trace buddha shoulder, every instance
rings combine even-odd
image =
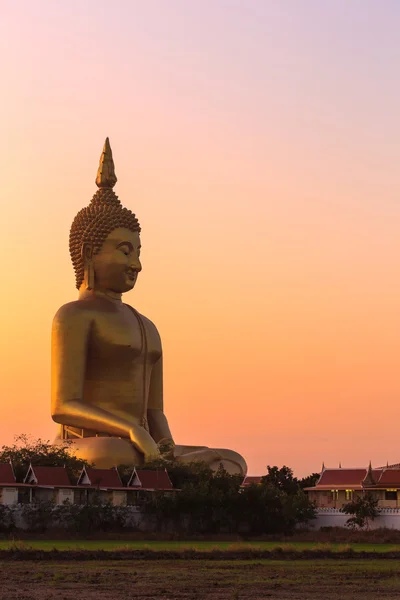
[[[66,304],[60,307],[60,308],[55,315],[53,321],[53,329],[64,326],[69,327],[67,328],[81,327],[86,324],[90,324],[95,317],[96,312],[100,309],[94,303],[83,300],[78,300]]]

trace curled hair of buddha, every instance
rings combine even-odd
[[[99,188],[93,197],[90,204],[78,212],[72,224],[69,239],[69,246],[72,263],[75,271],[76,281],[76,286],[79,290],[84,278],[84,263],[82,255],[82,248],[84,243],[91,243],[94,254],[98,253],[108,235],[117,228],[123,227],[135,232],[140,232],[140,225],[134,213],[122,206],[120,201],[112,189],[117,180],[114,169],[112,154],[108,138],[106,138],[96,178],[96,183]]]

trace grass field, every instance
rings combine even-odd
[[[74,600],[81,598],[88,600],[112,600],[119,598],[126,600],[250,600],[272,599],[285,600],[386,600],[400,597],[400,560],[359,560],[348,561],[337,560],[303,561],[212,561],[208,560],[150,561],[102,561],[53,563],[49,561],[31,562],[0,562],[0,600]]]
[[[327,543],[305,542],[282,543],[273,541],[253,541],[249,542],[215,541],[148,541],[106,540],[26,540],[20,541],[0,540],[0,550],[5,550],[20,547],[21,549],[30,548],[49,551],[53,549],[62,550],[75,549],[90,550],[109,550],[126,549],[137,550],[148,549],[156,551],[164,551],[168,550],[179,551],[190,549],[204,551],[217,549],[224,550],[244,550],[248,549],[269,550],[276,548],[291,550],[329,550],[333,552],[343,551],[350,548],[356,552],[386,552],[395,551],[400,552],[400,544],[374,543]]]

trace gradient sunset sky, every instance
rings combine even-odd
[[[68,251],[69,226],[78,210],[88,204],[96,188],[94,180],[105,136],[110,137],[118,180],[115,190],[123,204],[136,213],[142,226],[143,268],[136,288],[124,299],[156,323],[163,341],[165,365],[165,408],[176,442],[233,448],[245,456],[251,474],[264,474],[267,464],[290,465],[300,477],[325,466],[367,466],[400,461],[397,443],[400,415],[400,3],[396,0],[279,0],[72,0],[56,2],[50,0],[0,1],[1,192],[2,198],[0,341],[0,446],[22,432],[52,440],[57,426],[50,419],[50,333],[52,317],[61,305],[77,298]]]

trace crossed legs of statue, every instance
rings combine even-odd
[[[111,468],[121,464],[143,466],[143,457],[133,446],[129,440],[111,437],[86,437],[71,439],[71,446],[78,457],[84,458],[89,462],[94,463],[97,468]],[[226,449],[214,449],[203,446],[193,446],[175,445],[174,450],[174,457],[179,461],[186,463],[197,461],[205,462],[213,470],[217,470],[221,464],[228,473],[246,476],[247,466],[245,461],[241,455],[234,451]],[[56,440],[59,444],[62,440]]]

